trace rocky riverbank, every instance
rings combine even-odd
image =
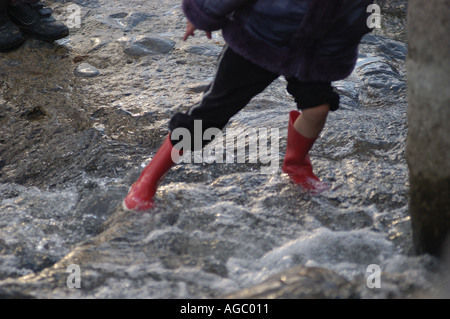
[[[0,55],[0,285],[0,297],[65,298],[194,298],[263,296],[267,297],[400,298],[441,294],[440,263],[429,255],[412,255],[411,229],[408,211],[408,175],[405,157],[406,118],[405,41],[404,21],[405,1],[381,1],[382,9],[390,13],[381,30],[365,37],[357,67],[348,79],[335,83],[342,96],[342,109],[331,115],[324,133],[311,154],[318,174],[331,184],[331,191],[317,197],[302,194],[279,173],[261,174],[261,163],[191,164],[177,166],[168,175],[157,194],[157,208],[149,214],[123,213],[120,204],[128,189],[165,137],[171,115],[196,103],[213,76],[217,57],[224,44],[219,32],[209,41],[199,33],[188,42],[182,42],[185,24],[178,0],[141,1],[78,0],[48,2],[61,19],[67,19],[73,11],[68,11],[69,4],[77,4],[81,14],[81,25],[71,29],[71,36],[54,45],[30,39],[18,51]],[[279,79],[230,123],[230,127],[249,132],[252,128],[269,127],[280,129],[280,159],[286,146],[287,115],[296,106],[285,91],[283,79]],[[380,265],[382,284],[380,289],[371,289],[366,285],[367,267],[372,264]],[[68,288],[68,265],[78,265],[81,271],[81,289]],[[268,293],[278,277],[289,283]]]

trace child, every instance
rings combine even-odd
[[[52,15],[53,11],[38,0],[0,0],[0,52],[6,52],[18,48],[25,42],[25,38],[23,32],[31,35],[42,40],[51,42],[65,37],[69,35],[69,29],[63,23],[56,21]]]
[[[252,98],[261,92],[281,75],[287,79],[287,91],[294,96],[298,109],[303,112],[291,111],[288,128],[287,148],[282,168],[292,181],[307,191],[321,192],[327,187],[314,174],[308,153],[324,127],[328,113],[339,108],[339,96],[333,89],[331,82],[343,79],[351,73],[356,63],[359,42],[362,36],[370,31],[367,25],[367,7],[374,1],[366,0],[226,0],[219,1],[205,0],[183,0],[183,7],[188,23],[184,41],[198,29],[205,30],[209,39],[211,31],[221,29],[227,44],[222,53],[215,78],[199,104],[194,106],[186,113],[178,113],[170,120],[169,127],[171,132],[178,128],[185,128],[194,136],[194,120],[202,120],[202,129],[215,128],[221,129],[228,123],[229,119],[247,105]],[[181,154],[172,146],[176,144],[170,133],[155,156],[132,186],[123,203],[124,210],[145,211],[154,207],[153,197],[159,183]]]

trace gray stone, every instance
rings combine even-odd
[[[212,56],[219,56],[222,50],[223,49],[216,45],[187,45],[182,48],[186,52],[197,55]]]
[[[450,22],[447,18],[450,14],[450,4],[446,1],[410,0],[408,21],[409,27],[409,46],[407,66],[408,70],[408,97],[409,101],[408,114],[409,129],[407,143],[407,156],[410,172],[410,211],[412,219],[413,233],[416,248],[419,253],[439,254],[443,243],[450,229],[450,127],[447,122],[450,117],[448,82],[450,82],[450,51],[447,39]]]
[[[226,296],[226,298],[233,299],[316,299],[357,298],[356,287],[343,277],[329,270],[321,268],[313,267],[297,266],[292,268],[271,277],[260,284]]]
[[[172,51],[173,47],[175,46],[175,42],[171,40],[158,38],[153,38],[145,37],[135,42],[129,47],[124,50],[126,54],[134,56],[150,55],[159,54],[166,54]]]
[[[142,22],[146,21],[147,19],[151,17],[155,17],[156,15],[149,14],[144,12],[136,12],[131,14],[127,17],[126,22],[126,26],[124,29],[125,31],[129,31],[133,30],[136,26]]]
[[[99,75],[100,73],[100,71],[98,69],[91,65],[87,63],[81,63],[75,68],[74,73],[76,76],[83,77],[94,77]]]

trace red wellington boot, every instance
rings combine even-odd
[[[173,147],[170,138],[170,133],[165,141],[149,164],[145,167],[137,181],[132,185],[128,194],[123,202],[123,209],[127,211],[147,211],[154,207],[154,203],[153,198],[159,184],[163,179],[168,171],[175,163],[172,157],[172,153]],[[175,155],[180,153],[176,152]]]
[[[287,147],[285,157],[282,168],[282,171],[288,175],[291,181],[305,190],[314,194],[318,194],[330,188],[327,183],[321,182],[319,178],[314,175],[310,159],[308,154],[316,139],[307,138],[298,133],[294,128],[294,124],[300,113],[297,111],[291,111],[290,113],[288,130]]]

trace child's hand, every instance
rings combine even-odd
[[[183,41],[185,41],[191,36],[195,36],[195,34],[194,33],[197,28],[188,20],[187,23],[186,31],[184,37],[183,36]],[[212,37],[211,32],[206,32],[206,35],[208,39],[211,39]]]

